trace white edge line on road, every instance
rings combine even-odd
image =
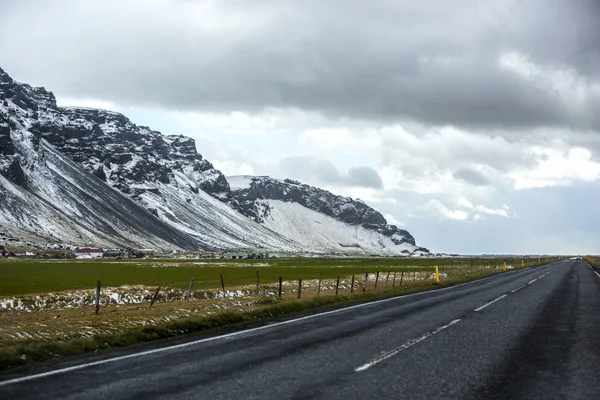
[[[530,285],[538,280],[537,278],[535,279],[534,279],[529,282],[528,281],[528,285]]]
[[[355,372],[361,372],[366,370],[377,364],[390,358],[402,351],[407,349],[438,333],[461,321],[461,319],[456,319],[445,325],[440,327],[435,330],[415,339],[413,339],[398,347],[379,356],[375,358],[371,361],[355,369]]]
[[[525,285],[521,286],[511,291],[511,293],[514,293],[521,289],[526,287],[528,285]]]
[[[90,367],[102,365],[125,360],[169,351],[179,349],[217,340],[229,338],[288,324],[343,312],[350,310],[403,299],[410,297],[422,295],[449,290],[468,285],[481,282],[508,275],[505,273],[463,283],[456,285],[412,294],[402,295],[355,305],[289,320],[264,325],[257,327],[231,333],[160,348],[102,360],[90,362],[74,366],[8,380],[4,381],[0,381],[0,387],[29,381],[50,376],[62,374],[84,369]],[[513,271],[518,272],[523,270]]]
[[[599,273],[596,271],[594,271],[595,274],[599,277],[600,277],[600,273]]]
[[[500,300],[508,296],[505,294],[485,304],[480,307],[475,309],[474,311],[478,312]]]

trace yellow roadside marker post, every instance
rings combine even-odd
[[[436,268],[436,283],[440,284],[438,283],[440,283],[439,270],[438,266],[434,267]]]
[[[524,262],[524,260],[522,260],[522,268],[524,268],[525,267]]]
[[[507,270],[507,266],[506,262],[504,262],[504,265],[503,268],[505,272]]]

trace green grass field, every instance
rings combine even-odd
[[[325,279],[376,272],[425,271],[433,271],[436,264],[441,270],[487,266],[502,266],[504,261],[517,267],[521,267],[521,259],[411,259],[389,258],[297,258],[293,259],[247,260],[141,260],[98,261],[94,260],[78,261],[57,261],[0,259],[0,297],[8,296],[54,292],[68,290],[94,288],[97,280],[102,280],[102,287],[115,287],[126,285],[166,286],[186,289],[191,277],[195,278],[194,287],[198,289],[220,288],[220,274],[223,274],[226,287],[249,285],[254,284],[258,270],[261,283],[275,283],[281,275],[284,280],[317,279],[321,274]],[[527,264],[537,263],[537,260],[530,260]]]

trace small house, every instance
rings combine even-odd
[[[126,254],[125,251],[118,249],[108,249],[103,252],[103,257],[106,258],[124,258],[125,254]]]
[[[81,248],[76,250],[75,249],[75,253],[76,259],[95,259],[102,258],[104,253],[104,249],[94,248]]]

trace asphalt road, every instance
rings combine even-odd
[[[296,319],[277,322],[245,330],[112,358],[84,360],[75,365],[56,367],[39,375],[0,378],[0,399],[267,399],[354,399],[389,398],[404,399],[600,399],[600,276],[583,261],[568,260],[530,269],[514,271],[491,278],[454,287],[355,306]]]

